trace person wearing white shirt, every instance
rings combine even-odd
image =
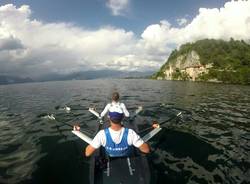
[[[124,103],[120,103],[119,100],[119,94],[118,92],[114,92],[112,95],[112,102],[107,104],[104,109],[100,115],[101,120],[108,112],[116,112],[123,113],[125,117],[129,117],[129,113]]]
[[[149,145],[143,141],[139,135],[133,130],[132,129],[124,128],[121,123],[121,122],[123,118],[123,113],[115,112],[109,112],[110,127],[103,130],[100,130],[89,145],[87,146],[85,150],[85,154],[87,157],[93,154],[96,149],[100,148],[100,146],[103,146],[110,157],[125,157],[130,156],[132,146],[138,147],[140,151],[144,153],[149,153],[150,151]]]

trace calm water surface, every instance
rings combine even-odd
[[[4,85],[0,86],[0,183],[69,184],[88,183],[88,176],[89,160],[83,157],[83,149],[87,145],[72,134],[69,127],[62,123],[73,124],[78,121],[83,129],[94,131],[96,127],[96,119],[88,111],[89,106],[95,106],[99,112],[109,100],[110,93],[115,90],[119,91],[130,112],[134,111],[141,104],[145,110],[137,117],[141,129],[149,126],[152,120],[164,121],[179,111],[183,113],[182,118],[167,125],[162,132],[150,141],[152,152],[148,157],[152,162],[152,167],[156,177],[154,183],[189,184],[194,183],[216,183],[245,184],[250,183],[250,86],[245,86],[167,81],[137,80],[91,80],[89,81],[73,81]],[[57,120],[51,120],[45,117],[52,113]],[[66,105],[72,108],[68,113],[62,108]]]

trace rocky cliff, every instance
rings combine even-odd
[[[160,70],[151,77],[159,80],[180,80],[201,81],[222,82],[229,83],[233,83],[250,84],[250,45],[249,45],[242,41],[236,41],[232,40],[228,42],[220,40],[201,40],[194,43],[189,43],[181,46],[179,50],[174,50],[169,57],[166,63],[162,66]]]
[[[172,79],[179,80],[191,80],[193,81],[198,80],[199,76],[203,74],[207,74],[209,70],[207,70],[213,66],[211,64],[203,65],[202,65],[200,61],[200,57],[197,53],[197,52],[193,50],[185,54],[181,55],[177,57],[176,62],[172,63],[171,63],[168,65],[167,66],[163,72],[164,76],[158,76],[157,79],[161,79],[172,80]]]

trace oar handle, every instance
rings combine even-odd
[[[74,134],[84,141],[89,144],[91,144],[92,140],[92,139],[85,134],[77,130],[72,130],[73,135]]]

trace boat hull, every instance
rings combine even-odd
[[[90,183],[93,184],[149,184],[151,179],[150,169],[146,155],[140,152],[137,148],[133,147],[132,153],[130,157],[125,157],[111,158],[106,154],[105,149],[102,147],[95,152],[95,154],[91,157],[90,164]],[[124,126],[133,129],[138,132],[137,127],[134,123],[126,123],[125,121]],[[98,130],[108,127],[107,123],[103,125],[99,125]]]

